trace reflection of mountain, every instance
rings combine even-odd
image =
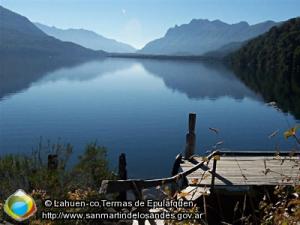
[[[135,62],[131,60],[122,59],[118,59],[104,58],[106,59],[100,61],[98,60],[89,61],[83,64],[78,65],[71,68],[62,68],[43,77],[39,82],[43,82],[63,80],[74,81],[86,81],[94,79],[105,74],[128,68]]]
[[[69,67],[93,58],[102,59],[105,54],[103,51],[94,51],[70,42],[64,42],[49,36],[40,30],[26,18],[5,8],[0,6],[0,81],[0,99],[9,94],[17,92],[29,87],[31,83],[39,79],[46,73],[62,67]]]
[[[131,64],[125,60],[112,60],[103,58],[102,60],[98,59],[97,61],[91,61],[84,63],[86,61],[59,59],[61,60],[50,60],[47,58],[40,57],[32,58],[23,58],[14,56],[10,58],[0,56],[0,95],[0,99],[8,95],[19,92],[30,87],[35,82],[55,81],[60,79],[77,80],[83,81],[84,80],[92,79],[105,73],[129,67]]]
[[[185,93],[190,98],[205,98],[216,99],[223,96],[229,96],[236,99],[243,99],[244,97],[259,98],[255,93],[251,91],[241,82],[237,79],[231,71],[227,69],[221,64],[217,63],[180,61],[180,64],[176,61],[141,60],[140,62],[143,64],[144,68],[154,75],[162,78],[166,86],[170,89]]]
[[[29,87],[34,82],[41,78],[44,75],[59,68],[64,67],[69,67],[78,64],[83,61],[65,59],[61,58],[58,60],[51,59],[43,57],[28,57],[30,58],[16,56],[8,57],[0,56],[0,81],[0,99],[10,94],[16,93]]]

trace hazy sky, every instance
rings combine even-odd
[[[139,48],[143,46],[149,41],[163,36],[168,28],[185,23],[189,23],[193,18],[209,19],[212,20],[219,19],[225,22],[234,23],[241,21],[246,21],[251,24],[269,20],[279,21],[288,19],[292,17],[300,16],[300,0],[0,0],[0,4],[5,7],[27,17],[32,21],[56,26],[60,28],[82,28],[92,30],[107,37],[116,39],[130,44]]]

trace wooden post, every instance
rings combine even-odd
[[[212,172],[211,187],[212,192],[214,189],[215,181],[216,169],[217,161],[214,157],[213,160],[213,165]]]
[[[192,155],[194,155],[195,150],[196,138],[195,132],[196,118],[196,113],[190,113],[189,116],[189,131],[186,136],[186,140],[185,155],[185,159],[189,159]]]
[[[172,170],[171,175],[172,176],[174,176],[178,174],[179,173],[180,165],[181,161],[182,163],[182,155],[180,154],[178,154],[175,159]],[[170,187],[172,196],[173,196],[178,188],[179,186],[177,181],[175,184],[171,184]]]
[[[119,169],[118,173],[119,179],[123,180],[127,180],[127,173],[126,164],[127,166],[126,159],[126,155],[123,153],[121,153],[119,157]],[[120,192],[119,196],[119,200],[124,201],[126,201],[127,197],[127,193],[125,190],[124,192]]]
[[[180,154],[178,154],[175,159],[175,162],[174,162],[171,174],[171,176],[176,176],[174,175],[178,174],[180,166],[180,164],[182,161],[182,155]]]
[[[48,170],[56,170],[58,167],[58,155],[56,154],[49,154],[48,157]]]

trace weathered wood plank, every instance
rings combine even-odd
[[[281,157],[281,159],[276,158],[273,156],[221,156],[221,158],[217,163],[215,182],[215,185],[223,186],[226,185],[230,186],[241,185],[268,185],[287,184],[291,184],[296,181],[299,181],[300,168],[299,167],[299,157]],[[205,163],[196,171],[188,175],[187,177],[189,185],[195,185],[195,179],[201,181],[200,186],[206,185],[210,187],[212,178],[211,172],[213,168],[212,159],[209,163]],[[181,165],[181,169],[184,171],[188,170],[199,161],[204,159],[201,157],[193,157],[193,161],[184,161]]]

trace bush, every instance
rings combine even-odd
[[[87,145],[83,154],[79,158],[77,163],[71,167],[67,167],[68,161],[72,153],[73,148],[70,144],[65,145],[57,144],[51,146],[49,143],[46,147],[41,144],[33,152],[31,156],[17,155],[7,155],[0,158],[0,218],[6,218],[2,210],[4,202],[1,202],[17,190],[21,188],[31,195],[35,200],[38,208],[38,212],[46,210],[43,205],[43,200],[49,199],[70,200],[95,200],[103,198],[98,192],[101,185],[102,180],[107,179],[115,179],[116,177],[109,169],[106,157],[106,149],[99,146],[95,143]],[[73,221],[44,221],[40,220],[38,214],[30,219],[30,224],[77,224]],[[57,169],[49,169],[47,158],[48,154],[57,154],[58,158],[58,162]],[[78,221],[82,224],[93,224],[93,223],[85,221]],[[90,209],[78,209],[82,211],[86,211]],[[52,212],[58,209],[51,209]]]

